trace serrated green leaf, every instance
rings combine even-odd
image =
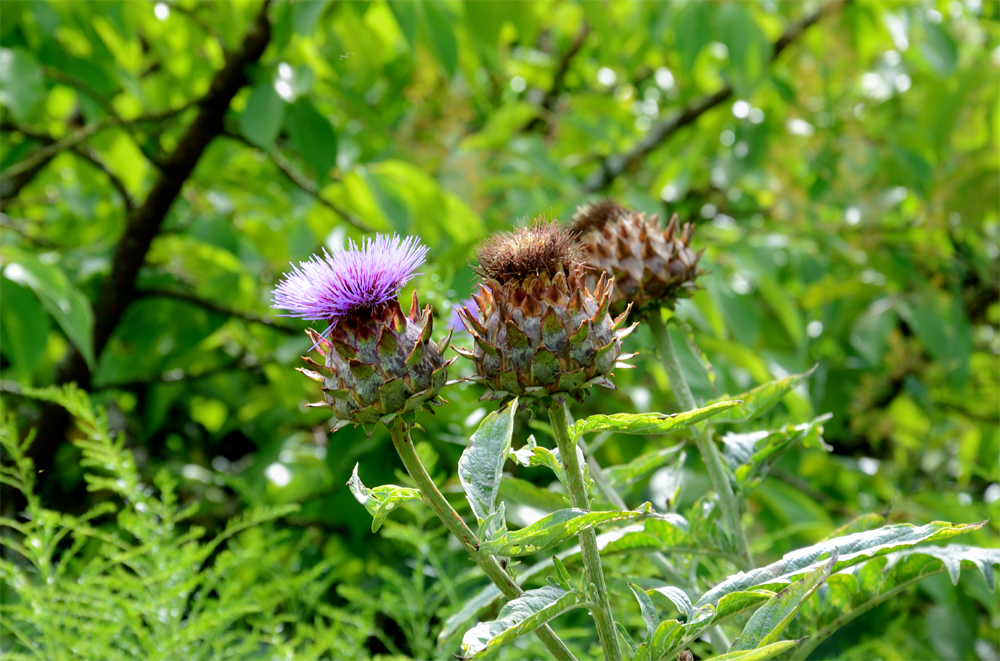
[[[585,596],[577,591],[566,591],[553,586],[548,586],[537,589],[526,591],[519,597],[507,603],[500,611],[496,620],[480,623],[465,633],[462,643],[462,650],[466,659],[479,658],[489,651],[506,642],[535,629],[561,614],[578,607],[584,602]]]
[[[568,429],[573,442],[584,434],[606,431],[618,433],[636,435],[661,434],[679,430],[706,419],[716,416],[725,411],[739,406],[742,402],[726,398],[701,408],[677,414],[650,413],[630,414],[596,415],[577,422]]]
[[[631,589],[639,604],[641,616],[647,627],[647,638],[651,638],[657,629],[659,618],[655,606],[647,593],[642,589],[632,583],[628,583],[629,588]]]
[[[674,586],[664,586],[653,589],[649,591],[661,594],[670,600],[680,612],[689,617],[695,612],[689,596],[682,590]]]
[[[985,523],[965,524],[954,524],[943,522],[934,522],[923,526],[915,526],[911,524],[897,524],[833,539],[788,553],[780,560],[767,566],[732,576],[705,593],[697,602],[695,606],[717,603],[724,595],[757,587],[773,587],[785,584],[818,567],[826,561],[821,559],[838,548],[840,556],[832,571],[836,571],[864,562],[873,557],[884,555],[910,547],[918,543],[941,540],[977,530]]]
[[[686,519],[678,515],[668,514],[649,519],[639,524],[611,531],[599,537],[602,554],[610,554],[646,550],[670,550],[682,553],[696,553],[702,551],[712,551],[707,549],[688,532]]]
[[[515,398],[499,411],[491,412],[481,423],[458,462],[458,473],[460,481],[475,515],[481,521],[496,510],[496,498],[500,485],[503,467],[510,450],[514,419],[518,404]]]
[[[937,574],[948,572],[953,583],[957,583],[961,570],[977,568],[982,572],[990,590],[995,592],[997,576],[993,566],[1000,566],[1000,549],[988,549],[958,545],[950,545],[941,547],[933,546],[902,551],[877,558],[833,575],[827,581],[827,588],[805,605],[790,632],[809,637],[790,658],[799,660],[806,659],[812,651],[838,629],[920,581]]]
[[[778,593],[752,615],[740,635],[731,647],[729,651],[754,650],[778,642],[785,630],[804,603],[829,576],[837,560],[838,552],[835,548],[830,559],[826,564],[808,573],[801,579]]]
[[[363,505],[373,518],[372,527],[372,533],[377,532],[391,511],[401,503],[410,500],[422,498],[420,490],[392,485],[386,485],[368,489],[361,481],[358,475],[358,464],[356,463],[348,485],[356,500]]]
[[[615,488],[622,488],[640,481],[666,464],[683,448],[683,443],[675,446],[658,450],[642,455],[623,465],[614,466],[603,470],[605,477],[611,486]]]
[[[721,415],[714,416],[711,420],[710,424],[746,422],[758,417],[775,405],[793,389],[808,378],[815,371],[816,365],[806,372],[772,381],[757,387],[736,397],[726,395],[708,404],[708,406],[734,399],[743,400],[740,405],[733,407]]]
[[[574,538],[582,532],[604,524],[645,518],[658,515],[651,513],[651,506],[647,505],[634,511],[622,511],[590,512],[586,510],[572,508],[558,511],[546,516],[527,527],[511,532],[503,528],[490,540],[482,542],[480,549],[495,555],[511,557],[535,553],[560,544]]]

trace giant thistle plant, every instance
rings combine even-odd
[[[441,655],[447,656],[458,633],[462,658],[477,658],[534,632],[552,658],[566,660],[594,653],[577,635],[569,645],[549,624],[568,611],[585,608],[592,616],[603,658],[652,660],[699,657],[748,661],[777,657],[803,659],[837,628],[926,576],[947,571],[956,582],[962,568],[979,567],[993,590],[999,551],[963,546],[914,546],[977,530],[982,524],[881,525],[884,516],[864,515],[821,543],[789,553],[772,565],[757,567],[742,529],[746,498],[780,456],[795,444],[826,451],[821,425],[828,416],[776,430],[726,435],[724,454],[715,443],[713,425],[753,421],[808,378],[809,373],[790,376],[732,397],[697,403],[687,386],[662,314],[695,289],[699,269],[690,226],[666,225],[607,201],[582,208],[570,227],[540,220],[485,240],[477,252],[478,292],[452,315],[452,331],[461,324],[471,337],[471,348],[455,348],[474,365],[472,381],[484,387],[483,398],[501,401],[499,408],[485,417],[462,454],[456,470],[472,516],[467,520],[439,490],[416,453],[410,435],[418,411],[438,402],[450,362],[441,356],[450,336],[433,343],[430,307],[404,315],[396,298],[427,253],[417,240],[380,237],[300,264],[276,289],[273,303],[294,315],[327,323],[321,332],[309,331],[313,346],[325,359],[301,371],[321,383],[334,430],[352,422],[370,430],[383,422],[415,487],[363,485],[357,466],[349,482],[352,493],[373,517],[373,532],[400,503],[421,499],[456,537],[492,583],[443,625]],[[659,508],[647,502],[631,508],[624,499],[625,487],[667,465],[679,470],[684,454],[676,444],[619,466],[601,467],[584,438],[587,434],[660,435],[688,429],[712,479],[712,489],[697,502],[690,521],[671,509],[675,496]],[[613,369],[628,366],[623,343],[630,308],[649,324],[681,412],[597,415],[573,422],[567,406],[571,398],[582,401],[595,385],[613,388]],[[523,483],[503,476],[505,462],[552,469],[571,507],[552,507],[559,495],[541,500],[550,510],[525,527],[512,529],[501,493],[517,494]],[[513,449],[519,408],[545,408],[556,447],[547,449],[533,438]],[[623,553],[639,553],[646,561],[634,576],[608,581],[604,565]],[[514,574],[515,559],[542,553],[551,557]],[[468,627],[470,620],[505,599],[493,618]],[[644,637],[628,627],[635,612],[645,624]],[[544,575],[550,585],[525,590],[523,583]],[[664,610],[679,612],[679,618],[661,616]],[[633,613],[622,610],[634,595]],[[715,558],[705,569],[699,558]],[[578,580],[569,570],[582,565]]]

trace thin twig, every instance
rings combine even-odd
[[[623,154],[613,154],[604,158],[596,171],[586,178],[582,186],[584,191],[590,193],[603,190],[628,169],[642,161],[648,154],[661,145],[680,129],[695,122],[702,115],[721,104],[732,96],[733,88],[727,84],[719,90],[688,105],[677,114],[670,118],[654,125],[645,137],[630,150]],[[772,61],[776,58],[807,29],[814,24],[833,6],[841,3],[836,2],[827,4],[800,21],[790,26],[773,45]]]
[[[165,297],[192,303],[210,311],[249,322],[267,326],[291,335],[300,335],[302,330],[277,323],[271,318],[260,316],[250,312],[243,312],[230,309],[211,301],[186,293],[162,289],[145,289],[137,292],[137,297]]]
[[[572,59],[578,54],[591,30],[589,23],[584,20],[579,31],[575,36],[570,46],[560,59],[553,75],[552,83],[541,104],[541,113],[532,118],[523,128],[522,132],[530,131],[544,123],[549,123],[543,117],[551,113],[562,91],[565,77]]]
[[[363,232],[369,233],[375,231],[355,215],[343,209],[324,198],[320,193],[318,185],[294,169],[290,163],[274,149],[268,150],[262,149],[237,132],[227,130],[224,135],[253,149],[263,151],[288,180],[305,192],[312,196],[322,205],[328,208],[347,222]]]

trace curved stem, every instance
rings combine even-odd
[[[493,555],[479,552],[479,540],[438,489],[422,464],[411,441],[408,425],[398,416],[390,429],[393,443],[409,474],[422,493],[425,501],[454,536],[459,539],[470,555],[507,599],[515,599],[523,593],[520,587],[501,566]],[[576,661],[574,655],[548,625],[543,625],[534,631],[547,648],[552,657],[561,661]]]
[[[740,558],[745,565],[744,569],[753,568],[753,562],[746,536],[741,523],[740,507],[718,450],[712,439],[708,425],[700,424],[693,428],[694,439],[719,499],[728,532],[735,543]],[[670,384],[681,408],[686,411],[694,410],[697,406],[689,386],[683,375],[671,338],[659,310],[647,315],[647,320],[669,378]]]
[[[611,610],[595,533],[592,528],[579,534],[581,552],[587,579],[594,587],[596,603],[591,611],[596,623],[604,657],[608,661],[621,661],[622,655]],[[564,469],[572,506],[589,511],[589,501],[576,447],[569,437],[566,406],[564,401],[556,400],[548,409],[550,419]]]

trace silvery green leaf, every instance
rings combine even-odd
[[[535,553],[560,544],[573,538],[582,532],[603,524],[646,518],[652,516],[651,507],[647,504],[634,511],[616,511],[594,512],[574,508],[557,511],[542,518],[527,527],[514,531],[501,530],[492,539],[482,542],[481,550],[500,556],[513,557]]]
[[[792,390],[809,377],[815,371],[816,365],[804,373],[790,376],[769,382],[735,397],[727,395],[711,402],[707,406],[735,399],[743,400],[738,406],[732,407],[720,415],[715,416],[711,419],[711,424],[741,422],[746,422],[758,417],[768,410],[782,399]]]
[[[824,564],[824,558],[835,549],[839,549],[839,558],[832,571],[837,571],[875,557],[902,550],[922,542],[942,540],[979,529],[985,523],[963,524],[954,524],[943,522],[933,522],[923,526],[915,526],[911,524],[895,524],[864,532],[856,533],[826,541],[788,553],[780,560],[768,566],[733,575],[704,594],[695,605],[716,604],[720,598],[727,594],[755,587],[771,588],[785,584]]]
[[[505,642],[535,629],[561,614],[580,606],[585,597],[579,591],[568,591],[552,586],[547,586],[538,589],[526,591],[522,595],[506,604],[500,611],[496,620],[478,624],[464,634],[462,644],[462,650],[466,659],[478,658]]]
[[[568,431],[574,442],[583,434],[606,431],[636,435],[661,434],[679,430],[738,406],[743,402],[737,400],[731,401],[719,401],[699,409],[675,414],[650,413],[630,414],[597,415],[575,422]]]
[[[921,547],[893,553],[847,569],[831,576],[827,581],[827,589],[820,592],[803,607],[799,617],[792,626],[790,634],[809,637],[793,655],[793,659],[806,659],[811,651],[838,629],[922,580],[947,571],[953,583],[957,583],[961,569],[980,569],[991,592],[996,589],[996,574],[993,566],[1000,566],[1000,550],[957,545]]]
[[[414,499],[421,499],[420,490],[392,485],[386,485],[368,489],[361,481],[358,475],[358,464],[356,464],[348,484],[352,493],[358,502],[363,505],[373,518],[372,532],[376,532],[381,526],[388,515],[399,503]]]
[[[804,603],[830,575],[838,557],[838,550],[834,549],[828,562],[808,573],[800,580],[787,587],[771,598],[751,616],[739,637],[731,646],[730,651],[753,650],[778,642],[785,630]]]
[[[672,586],[662,586],[649,591],[656,592],[665,596],[677,607],[680,612],[689,617],[693,614],[694,608],[689,596],[682,589]]]
[[[659,619],[655,606],[646,591],[632,583],[627,583],[634,594],[639,604],[641,616],[647,627],[647,639],[651,638],[657,628]]]
[[[496,498],[502,475],[503,465],[509,455],[515,414],[517,409],[517,398],[500,410],[489,414],[481,423],[458,462],[458,475],[473,511],[480,522],[496,510]]]

